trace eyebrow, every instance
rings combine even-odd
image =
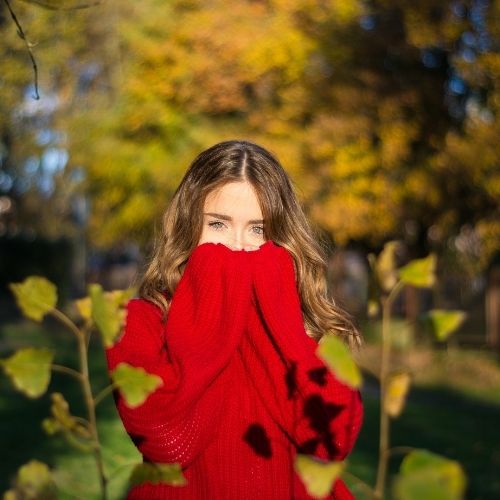
[[[224,214],[212,213],[206,213],[203,215],[208,215],[225,220],[232,221],[232,217],[229,216]],[[252,219],[254,220],[249,220],[248,223],[253,223],[251,224],[260,223],[264,223],[264,220],[262,219]]]

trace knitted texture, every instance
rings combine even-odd
[[[234,251],[220,243],[203,243],[193,249],[172,299],[165,324],[161,323],[161,310],[145,299],[133,299],[128,302],[124,333],[114,345],[105,351],[110,372],[122,361],[160,376],[164,383],[139,407],[129,408],[118,390],[114,391],[115,402],[124,427],[146,462],[164,463],[179,462],[188,484],[184,486],[147,483],[129,488],[126,499],[254,500],[257,494],[263,500],[311,499],[293,467],[296,452],[309,454],[325,460],[343,460],[352,449],[362,424],[363,412],[360,393],[341,383],[315,354],[317,344],[305,331],[293,260],[288,251],[268,240],[255,251]],[[328,498],[341,500],[354,498],[340,478],[335,483]]]

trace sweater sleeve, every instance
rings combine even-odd
[[[143,404],[134,408],[128,407],[119,391],[113,393],[118,411],[126,430],[146,461],[161,463],[179,462],[184,468],[200,453],[217,434],[216,426],[223,408],[220,402],[230,383],[224,375],[224,371],[236,350],[246,323],[251,299],[251,277],[247,252],[232,250],[220,243],[207,242],[197,246],[192,252],[171,300],[165,325],[161,321],[160,308],[145,299],[132,299],[127,305],[127,315],[123,334],[115,344],[105,351],[110,372],[122,361],[160,376],[163,384],[150,394]]]
[[[300,299],[297,288],[295,270],[292,257],[286,249],[269,240],[251,255],[254,292],[250,318],[250,338],[245,338],[245,344],[259,362],[254,364],[254,377],[261,386],[261,393],[276,396],[267,398],[266,403],[272,416],[295,446],[298,452],[313,455],[324,460],[343,460],[353,448],[361,427],[363,415],[362,400],[359,392],[340,382],[316,354],[317,342],[307,335],[304,326]]]

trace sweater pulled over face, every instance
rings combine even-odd
[[[163,383],[139,407],[129,408],[118,389],[113,392],[117,409],[125,429],[142,455],[144,462],[180,464],[187,484],[183,486],[147,483],[131,487],[127,493],[127,500],[299,500],[311,498],[293,466],[296,453],[304,453],[326,460],[344,460],[352,449],[362,426],[363,410],[360,393],[339,381],[315,353],[318,344],[305,331],[293,260],[288,251],[269,240],[254,251],[232,250],[221,243],[203,243],[193,249],[172,298],[165,323],[161,323],[161,311],[156,305],[142,298],[131,299],[127,304],[127,313],[123,334],[106,352],[109,372],[123,361],[159,376]],[[338,478],[326,499],[354,499],[342,480]]]

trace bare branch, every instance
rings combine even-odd
[[[32,45],[27,39],[21,26],[17,18],[10,5],[9,0],[4,0],[5,4],[6,4],[12,18],[17,27],[17,32],[20,38],[24,41],[30,57],[34,71],[35,79],[35,94],[34,99],[39,100],[40,98],[38,91],[38,72],[36,62],[33,54],[31,49]]]
[[[99,0],[89,3],[78,4],[73,6],[61,6],[53,5],[49,3],[45,3],[44,1],[40,0],[20,0],[26,3],[36,4],[37,5],[50,10],[61,10],[65,11],[85,9],[101,4],[103,0]]]

